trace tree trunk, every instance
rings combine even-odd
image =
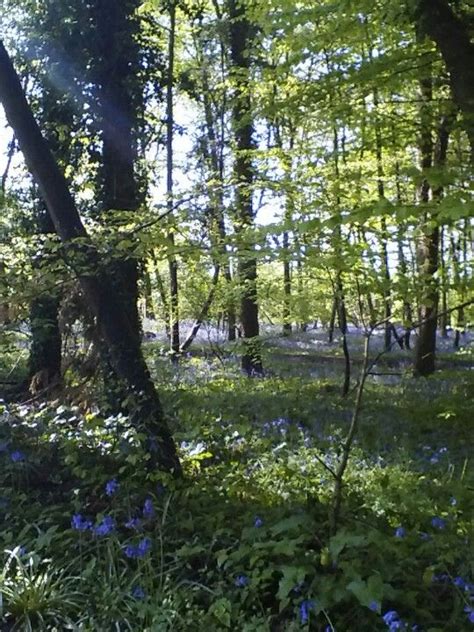
[[[441,315],[439,319],[439,327],[441,336],[445,339],[448,337],[447,331],[448,323],[448,314],[447,291],[447,270],[445,260],[445,231],[444,227],[440,227],[439,264],[441,273],[440,276],[441,310]]]
[[[35,392],[42,391],[59,382],[61,377],[61,361],[62,339],[58,321],[59,297],[56,290],[52,289],[33,298],[30,304],[30,318],[32,342],[29,357],[29,371],[30,391]],[[39,199],[36,211],[36,226],[39,234],[44,235],[54,233],[54,226],[43,202]],[[41,253],[38,258],[33,259],[33,267],[40,269],[51,259],[51,255]]]
[[[404,251],[404,238],[403,240],[404,231],[403,226],[399,224],[398,229],[397,241],[398,253],[398,265],[400,278],[402,279],[404,287],[402,291],[403,293],[403,319],[405,327],[405,332],[403,337],[405,349],[410,350],[411,327],[413,322],[413,317],[411,305],[407,295],[408,293],[408,286],[407,263]],[[396,178],[397,204],[402,205],[403,201],[400,180],[400,167],[398,161],[395,164]]]
[[[422,298],[420,308],[420,315],[422,322],[419,329],[419,334],[415,351],[414,374],[418,376],[429,375],[435,371],[435,362],[437,321],[436,314],[438,309],[439,289],[436,275],[438,268],[439,246],[439,229],[436,216],[432,214],[425,214],[425,225],[422,229],[417,255],[422,283]],[[442,168],[446,161],[450,131],[454,116],[452,111],[442,117],[438,131],[436,146],[433,146],[431,126],[432,117],[430,111],[432,96],[432,82],[431,75],[421,79],[422,94],[421,127],[422,131],[421,142],[422,167],[424,171],[432,167],[434,151],[434,167]],[[421,187],[421,203],[429,203],[430,184],[425,179]],[[433,202],[439,202],[443,195],[442,186],[432,190]]]
[[[382,267],[383,282],[384,321],[384,347],[387,352],[391,350],[391,343],[392,325],[390,320],[391,316],[391,283],[387,243],[389,238],[386,221],[385,217],[381,217],[381,248],[380,255]],[[373,95],[375,114],[376,158],[377,166],[377,186],[379,201],[385,200],[385,186],[383,178],[384,174],[383,167],[383,143],[378,112],[379,104],[379,96],[378,89],[374,88]],[[372,53],[369,48],[369,57],[372,62]]]
[[[173,209],[173,146],[174,124],[174,101],[173,96],[176,20],[176,4],[173,0],[169,6],[170,26],[168,48],[168,66],[166,100],[166,120],[167,140],[166,144],[167,154],[167,210],[171,216]],[[174,251],[175,243],[173,230],[168,236],[170,252],[168,258],[170,285],[170,297],[169,301],[170,315],[170,348],[172,360],[176,362],[180,349],[179,301],[178,263]]]
[[[146,448],[150,456],[149,464],[180,474],[180,465],[175,446],[162,410],[161,404],[141,351],[140,341],[119,295],[102,265],[100,256],[83,225],[66,181],[44,139],[26,100],[18,77],[3,45],[0,40],[0,98],[8,121],[15,133],[29,170],[37,182],[56,230],[64,245],[63,251],[66,261],[77,274],[89,304],[96,318],[98,329],[108,348],[114,369],[129,389],[128,407],[133,425],[146,436]]]
[[[137,130],[137,110],[142,98],[136,77],[139,65],[137,44],[134,38],[134,22],[133,13],[139,4],[134,0],[96,0],[94,16],[97,29],[100,55],[98,66],[98,93],[100,118],[99,122],[102,144],[102,154],[100,172],[102,182],[103,210],[105,214],[111,211],[121,211],[136,212],[140,204],[140,194],[135,173],[135,166],[138,159],[136,137]],[[115,260],[111,263],[110,275],[116,289],[122,298],[124,307],[127,312],[131,327],[139,338],[141,331],[141,325],[138,307],[138,266],[135,258],[129,254],[119,261]]]
[[[98,34],[97,91],[99,106],[99,126],[102,145],[102,152],[99,176],[102,199],[101,220],[106,222],[112,212],[136,212],[140,204],[140,196],[135,171],[138,158],[135,136],[137,132],[137,108],[141,99],[140,88],[137,83],[138,67],[138,50],[134,35],[135,24],[133,14],[137,6],[136,0],[95,0],[93,7],[93,17]],[[137,338],[141,337],[141,322],[138,305],[138,286],[139,274],[137,260],[130,252],[125,258],[109,260],[109,277],[127,313],[131,328]],[[114,372],[108,349],[104,347],[100,351],[104,393],[110,411],[114,414],[126,411],[123,404],[128,394]]]
[[[424,210],[424,221],[418,241],[416,254],[421,288],[419,318],[422,322],[419,328],[415,350],[414,365],[413,371],[415,376],[427,376],[435,371],[436,335],[437,324],[435,316],[438,304],[438,291],[435,276],[438,266],[438,252],[439,230],[437,226],[429,226],[430,215]],[[419,196],[422,205],[427,206],[430,201],[430,184],[426,177],[426,171],[432,167],[433,153],[432,124],[432,87],[431,66],[420,79],[421,104],[420,111],[421,134],[420,139],[421,166],[425,177],[420,187]]]
[[[252,40],[250,24],[245,15],[245,6],[235,0],[229,0],[230,28],[230,52],[234,75],[235,89],[232,116],[236,157],[234,164],[236,184],[235,198],[236,212],[236,231],[240,237],[240,251],[238,257],[238,273],[241,295],[240,317],[243,333],[243,343],[242,368],[248,375],[263,373],[259,335],[258,301],[257,296],[257,263],[254,244],[248,234],[254,223],[253,197],[252,190],[254,175],[251,153],[254,148],[251,99],[249,81],[250,66],[248,49]]]
[[[454,101],[463,113],[464,125],[469,139],[471,150],[471,161],[474,165],[474,45],[471,40],[470,33],[471,28],[468,16],[463,18],[456,14],[447,0],[418,0],[415,10],[415,19],[421,33],[428,35],[437,45],[443,57],[450,76],[451,89]]]
[[[335,324],[337,311],[337,299],[335,296],[332,301],[331,315],[330,318],[328,329],[328,342],[332,344],[334,337]]]
[[[289,250],[289,233],[285,230],[283,234],[283,254],[284,258],[283,265],[283,278],[284,292],[283,315],[283,335],[288,336],[292,333],[291,312],[291,297],[292,293],[291,264]]]

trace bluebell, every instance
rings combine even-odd
[[[71,521],[71,525],[74,530],[85,531],[91,529],[93,525],[91,520],[86,519],[80,514],[73,514]]]
[[[300,620],[302,624],[306,624],[309,621],[310,611],[315,608],[315,602],[312,600],[304,600],[300,605],[299,610],[300,616]]]
[[[470,606],[466,606],[464,609],[465,613],[466,612],[468,619],[470,623],[474,623],[474,608]]]
[[[151,549],[152,545],[152,543],[151,539],[146,537],[141,540],[140,541],[137,548],[138,552],[138,556],[141,557],[145,556]]]
[[[435,528],[441,530],[445,528],[446,526],[446,520],[442,518],[436,516],[431,519],[431,525]]]
[[[387,612],[381,617],[386,625],[389,625],[394,622],[399,620],[399,615],[396,611],[392,610]]]
[[[464,590],[467,584],[465,580],[462,577],[458,576],[454,578],[452,583],[454,585],[462,590]]]
[[[241,574],[236,577],[236,578],[234,582],[235,586],[240,587],[244,587],[248,585],[249,583],[249,579],[246,575],[242,574]]]
[[[111,496],[115,494],[118,490],[119,488],[119,484],[118,482],[115,478],[108,481],[105,486],[105,491],[107,496]]]
[[[101,522],[94,529],[95,534],[102,537],[110,534],[115,528],[115,522],[111,516],[105,516]]]
[[[146,594],[143,588],[142,587],[137,585],[138,586],[134,586],[131,592],[132,597],[138,600],[141,600],[145,598]]]
[[[155,512],[153,504],[153,501],[149,498],[147,498],[144,503],[143,510],[143,516],[148,519],[152,518],[154,516]]]
[[[131,518],[125,523],[125,527],[129,529],[135,530],[139,530],[141,527],[141,520],[138,518]]]

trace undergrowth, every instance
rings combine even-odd
[[[0,442],[0,535],[4,558],[0,578],[2,630],[140,630],[345,631],[412,630],[456,632],[473,629],[473,477],[471,463],[473,374],[453,368],[418,382],[403,376],[397,385],[367,384],[360,433],[351,455],[344,488],[343,510],[337,534],[329,535],[328,516],[333,490],[332,471],[337,463],[351,413],[351,400],[341,401],[336,380],[317,380],[299,375],[298,363],[281,378],[277,361],[272,375],[262,379],[244,378],[217,361],[190,357],[176,373],[163,358],[155,361],[154,369],[180,450],[185,473],[184,481],[171,481],[159,472],[147,475],[139,438],[123,415],[105,417],[96,410],[83,415],[78,408],[38,402],[1,405]]]

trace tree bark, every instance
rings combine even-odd
[[[59,304],[60,300],[56,290],[52,289],[33,298],[30,304],[30,323],[32,340],[29,357],[29,374],[30,390],[35,392],[45,390],[45,396],[50,385],[59,383],[61,378],[62,340],[58,319]],[[36,227],[38,234],[47,235],[55,232],[51,219],[43,202],[39,199],[36,211]],[[41,252],[33,261],[33,267],[39,269],[47,265],[52,256]]]
[[[105,213],[112,211],[123,211],[136,212],[140,205],[140,194],[135,171],[138,155],[135,136],[137,132],[137,110],[142,98],[141,89],[137,84],[138,62],[138,48],[134,38],[135,27],[133,13],[139,4],[134,0],[96,0],[94,16],[98,34],[99,49],[98,74],[99,123],[102,143],[102,156],[100,170],[102,182],[103,208]],[[117,291],[121,297],[132,328],[139,338],[141,331],[141,324],[138,308],[138,284],[139,274],[137,261],[131,254],[119,261],[115,260],[111,264],[111,277]]]
[[[417,256],[422,284],[422,296],[420,306],[420,317],[422,321],[415,350],[414,372],[415,376],[425,376],[434,372],[435,368],[436,340],[437,322],[436,314],[438,309],[439,295],[439,285],[436,276],[439,263],[439,240],[440,232],[435,213],[425,213],[425,220],[418,246]],[[439,168],[443,167],[446,161],[450,131],[454,116],[452,112],[442,117],[438,130],[436,146],[433,145],[431,125],[432,118],[429,110],[432,98],[432,82],[431,77],[425,77],[421,82],[423,104],[421,114],[421,123],[422,131],[420,148],[422,157],[422,170],[429,169],[433,164]],[[423,204],[429,203],[430,189],[430,183],[425,179],[422,183],[420,197]],[[443,195],[442,186],[432,189],[433,202],[439,202]]]
[[[240,316],[243,332],[243,342],[242,369],[248,374],[261,374],[263,370],[259,337],[259,325],[257,291],[257,263],[254,245],[247,235],[254,223],[253,197],[252,190],[254,175],[251,152],[254,148],[252,114],[249,79],[250,70],[249,47],[252,39],[251,26],[245,15],[245,6],[235,0],[229,0],[230,28],[230,53],[234,74],[235,90],[232,116],[236,157],[234,164],[236,184],[235,200],[236,208],[236,231],[241,235],[238,265],[238,272],[241,295],[241,305]]]
[[[451,88],[454,101],[463,113],[464,125],[469,139],[471,150],[471,162],[474,163],[474,45],[471,41],[469,24],[467,20],[456,14],[447,0],[418,0],[414,16],[421,33],[429,36],[438,46],[450,75]]]
[[[114,370],[127,386],[129,393],[128,407],[133,425],[146,436],[146,448],[150,456],[149,464],[180,474],[180,465],[175,446],[161,407],[161,403],[152,381],[142,354],[140,344],[121,299],[100,262],[100,255],[89,237],[80,217],[64,176],[61,172],[33,116],[12,63],[0,40],[0,101],[3,105],[8,122],[15,132],[29,170],[37,182],[56,230],[64,245],[63,251],[66,261],[75,271],[96,319],[98,328],[109,350]]]
[[[421,233],[418,240],[416,252],[421,288],[419,319],[422,323],[419,328],[415,351],[413,372],[415,376],[425,376],[435,372],[436,333],[437,323],[433,316],[437,313],[438,301],[438,291],[434,275],[438,266],[438,252],[439,230],[437,226],[430,226],[430,214],[424,210],[424,223],[421,227]],[[420,143],[421,167],[425,177],[420,186],[419,196],[421,205],[426,207],[430,201],[430,184],[426,177],[426,171],[432,167],[433,162],[432,101],[433,93],[431,67],[420,77],[420,94],[421,98],[420,115],[420,122],[421,126]]]
[[[166,130],[167,178],[166,182],[167,202],[167,209],[171,215],[173,208],[173,196],[174,192],[173,181],[173,149],[174,127],[174,68],[176,24],[176,3],[172,1],[169,8],[170,28],[168,46],[168,65],[166,99]],[[173,229],[168,237],[170,251],[168,257],[170,284],[169,306],[170,310],[170,345],[171,357],[173,361],[177,360],[180,349],[179,300],[178,262],[174,252],[175,242]]]
[[[381,216],[381,250],[380,255],[382,267],[383,283],[382,295],[384,304],[384,348],[388,353],[391,349],[391,338],[392,332],[391,315],[392,311],[391,304],[391,282],[387,244],[389,236],[385,217]],[[385,189],[383,163],[383,143],[378,110],[379,108],[379,93],[377,88],[374,88],[373,95],[375,114],[376,161],[377,163],[377,186],[379,201],[385,200]],[[369,58],[372,62],[373,55],[369,47]]]

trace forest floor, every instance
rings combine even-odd
[[[343,364],[340,340],[328,345],[326,333],[318,329],[284,339],[271,329],[264,335],[264,378],[248,378],[239,371],[238,346],[224,343],[212,331],[204,331],[178,367],[171,365],[161,338],[148,342],[144,348],[180,452],[186,479],[178,483],[158,472],[148,473],[133,430],[125,417],[106,414],[99,383],[94,386],[95,404],[86,411],[67,400],[8,403],[0,407],[0,544],[5,553],[0,579],[0,630],[157,631],[239,630],[252,632],[421,630],[425,632],[462,632],[471,630],[474,617],[474,473],[471,461],[474,424],[474,355],[472,334],[464,336],[461,350],[452,351],[452,340],[440,341],[439,370],[430,378],[414,379],[410,372],[411,353],[397,349],[381,357],[365,388],[360,421],[344,482],[342,509],[336,532],[330,530],[329,518],[334,499],[333,472],[337,469],[354,407],[354,393],[362,356],[362,335],[353,329],[348,335],[353,371],[350,396],[342,398]],[[17,348],[3,358],[3,374],[9,374],[13,360],[22,371]],[[372,356],[381,351],[382,337],[373,338]]]

